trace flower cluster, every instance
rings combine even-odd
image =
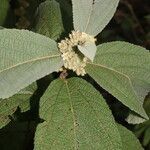
[[[88,58],[84,56],[83,57],[79,56],[79,54],[75,52],[74,48],[78,46],[78,45],[83,46],[85,42],[88,43],[95,43],[96,39],[94,37],[87,34],[83,32],[76,31],[72,31],[72,32],[73,33],[69,34],[69,38],[67,38],[59,43],[58,42],[58,46],[62,54],[61,56],[62,56],[64,63],[64,67],[67,69],[73,70],[78,75],[84,76],[86,73],[85,71],[86,63],[88,60]]]

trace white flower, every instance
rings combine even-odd
[[[79,54],[78,54],[74,51],[74,47],[79,45],[83,45],[85,42],[94,43],[95,43],[96,39],[94,37],[87,34],[83,32],[76,31],[72,31],[72,32],[73,33],[69,34],[69,38],[67,38],[64,40],[62,40],[59,44],[58,42],[58,46],[60,50],[61,54],[62,53],[61,57],[62,56],[64,63],[64,67],[67,69],[73,70],[78,75],[84,76],[86,73],[85,69],[87,61],[88,61],[88,58],[84,56],[82,59],[81,55],[79,58]]]

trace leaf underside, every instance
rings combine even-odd
[[[34,33],[30,31],[25,30],[7,29],[2,29],[4,30],[0,30],[0,98],[7,98],[15,94],[22,89],[26,87],[33,82],[59,69],[63,64],[59,51],[58,51],[56,42],[46,37],[39,34]]]
[[[150,53],[143,48],[138,46],[133,45],[125,42],[113,42],[109,43],[106,43],[98,46],[98,48],[94,63],[89,63],[86,69],[87,73],[99,84],[110,93],[114,96],[125,105],[143,117],[147,119],[149,119],[148,118],[143,108],[141,99],[144,99],[144,97],[150,89]]]
[[[104,28],[109,22],[113,16],[115,12],[119,2],[119,0],[72,0],[73,10],[73,15],[74,29],[95,36],[103,30]]]
[[[45,120],[44,123],[38,125],[35,138],[35,150],[64,149],[72,149],[80,150],[95,149],[107,149],[116,150],[120,149],[120,138],[113,118],[111,112],[108,107],[105,101],[95,89],[90,84],[83,80],[78,78],[72,78],[65,81],[61,80],[55,80],[49,87],[45,93],[41,100],[40,107],[40,117]]]
[[[95,44],[96,43],[86,43],[82,46],[78,45],[78,48],[81,52],[82,53],[88,58],[92,61],[93,61],[96,53],[97,48]]]

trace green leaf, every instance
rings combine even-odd
[[[96,43],[85,43],[85,44],[81,46],[79,45],[78,44],[78,49],[88,58],[92,61],[93,61],[96,53],[97,48],[95,44]]]
[[[150,142],[150,120],[147,120],[149,121],[145,121],[144,123],[139,124],[134,127],[134,132],[138,138],[142,137],[142,142],[144,146],[148,146]],[[147,96],[144,102],[144,107],[149,117],[150,117],[150,108],[149,110],[150,106],[150,97],[148,96]]]
[[[7,29],[0,30],[0,82],[0,97],[4,99],[9,97],[15,94],[22,89],[26,87],[33,82],[59,69],[63,64],[59,51],[58,51],[56,42],[46,37],[39,34],[36,34],[30,31],[24,30],[8,29]]]
[[[143,150],[143,149],[138,139],[137,139],[133,133],[124,127],[122,125],[118,124],[118,130],[119,130],[122,141],[122,150]]]
[[[73,8],[73,15],[74,25],[74,29],[77,30],[84,32],[88,34],[96,36],[99,32],[100,33],[109,22],[113,16],[115,12],[119,2],[119,0],[72,0]]]
[[[0,25],[3,25],[6,17],[7,15],[7,14],[9,7],[9,0],[1,0],[0,3]]]
[[[144,123],[139,124],[134,127],[134,131],[135,135],[139,138],[144,135],[142,134],[145,132],[146,132],[147,129],[150,128],[150,120],[147,120],[149,121],[145,121]]]
[[[60,35],[64,30],[63,26],[61,13],[59,3],[54,0],[46,0],[45,2],[41,3],[38,9],[38,14],[36,28],[36,32],[37,32],[44,35],[56,40],[60,37]]]
[[[150,127],[148,127],[145,132],[144,134],[143,141],[143,145],[146,146],[150,143]]]
[[[5,100],[0,99],[0,128],[1,128],[10,122],[11,120],[9,116],[10,115],[11,115],[16,111],[18,106],[19,106],[22,112],[23,112],[27,111],[30,107],[30,99],[33,94],[37,88],[37,87],[36,83],[33,83],[33,84],[26,88],[22,90],[18,93],[12,97],[8,99],[3,99]]]
[[[55,149],[62,150],[60,149],[68,150],[79,149],[77,150],[98,149],[102,149],[120,150],[120,138],[112,115],[104,99],[100,96],[99,92],[94,89],[93,86],[88,83],[82,79],[76,78],[72,78],[67,80],[54,80],[49,87],[42,98],[40,104],[40,117],[45,120],[44,123],[38,125],[35,138],[35,150],[44,150]]]
[[[112,43],[108,43],[100,45],[98,47],[97,53],[95,58],[94,63],[88,63],[86,70],[93,79],[105,89],[119,100],[125,105],[143,117],[148,119],[148,118],[143,108],[142,104],[143,104],[141,100],[144,96],[150,89],[150,53],[143,48],[138,46],[133,45],[125,42],[110,42]],[[139,89],[141,90],[139,93]]]

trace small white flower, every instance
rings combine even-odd
[[[67,69],[73,70],[78,75],[84,76],[86,73],[85,69],[87,61],[88,61],[88,58],[86,57],[81,58],[74,50],[74,47],[79,45],[83,45],[86,41],[87,44],[87,42],[91,43],[95,43],[96,39],[94,37],[87,34],[83,32],[76,31],[72,31],[72,32],[73,33],[69,34],[69,38],[67,38],[64,40],[62,40],[59,44],[58,42],[58,46],[60,50],[61,54],[62,53],[61,57],[62,56],[64,63],[64,67]]]

